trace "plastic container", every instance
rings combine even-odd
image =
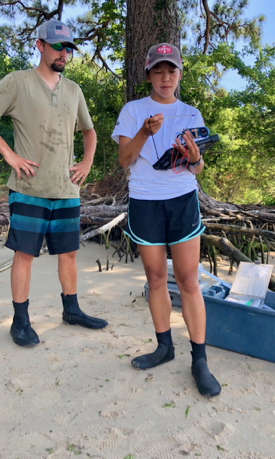
[[[167,259],[168,277],[167,281],[171,283],[176,283],[174,274],[173,269],[172,259]],[[198,276],[199,282],[201,279],[201,273],[198,269]],[[199,267],[202,266],[200,262],[199,264]]]
[[[206,295],[211,297],[223,299],[226,297],[227,293],[226,287],[225,287],[221,285],[214,285],[209,288],[205,290],[202,291],[203,295]]]
[[[209,288],[209,284],[205,281],[200,281],[200,285],[205,303],[207,320],[206,323],[206,344],[213,346],[275,363],[275,292],[268,291],[264,300],[265,305],[272,309],[257,308],[230,301],[226,301],[225,297],[229,294],[230,289],[222,284],[216,284]],[[179,289],[175,283],[167,283],[173,306],[181,307],[181,301]],[[145,293],[146,299],[148,302],[148,285],[146,282],[145,287]]]
[[[275,292],[268,291],[264,300],[264,302],[270,309],[257,308],[221,299],[218,295],[212,296],[209,295],[209,290],[202,291],[205,303],[207,320],[206,327],[206,343],[213,346],[265,360],[275,363]],[[229,292],[228,287],[223,287],[227,296]]]

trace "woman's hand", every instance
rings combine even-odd
[[[119,143],[119,162],[121,166],[125,168],[131,165],[138,157],[144,145],[150,136],[154,135],[161,127],[164,119],[163,114],[157,114],[149,118],[146,118],[142,126],[134,137],[133,139],[124,136],[120,136]]]
[[[146,136],[148,137],[152,135],[156,134],[161,127],[164,120],[163,114],[156,114],[156,115],[149,117],[151,118],[146,118],[141,129],[142,133]]]
[[[188,163],[189,163],[188,167],[189,171],[193,173],[195,175],[199,174],[202,170],[204,166],[204,162],[199,150],[199,149],[190,131],[185,131],[184,136],[183,134],[184,141],[185,139],[186,146],[181,145],[181,144],[178,138],[176,138],[176,143],[172,145],[177,148],[182,155],[188,155]],[[195,163],[200,160],[200,162],[197,166],[192,166],[192,163]]]
[[[200,158],[200,154],[199,149],[195,142],[193,137],[190,131],[185,131],[183,137],[185,141],[186,145],[187,146],[183,146],[180,142],[178,138],[176,138],[176,144],[173,144],[180,152],[183,155],[187,153],[188,153],[188,158],[189,156],[188,162],[191,163],[197,162]]]

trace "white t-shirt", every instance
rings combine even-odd
[[[171,104],[162,104],[154,101],[150,96],[142,99],[129,102],[123,107],[118,118],[117,123],[112,134],[112,139],[119,143],[119,136],[125,136],[132,139],[141,128],[145,119],[156,114],[162,113],[164,117],[163,123],[159,131],[154,135],[149,137],[141,151],[139,157],[130,165],[129,194],[130,197],[143,200],[158,200],[169,199],[183,195],[197,189],[197,185],[196,176],[190,172],[187,168],[180,173],[176,174],[170,169],[166,171],[153,169],[153,165],[158,159],[156,152],[157,151],[159,158],[175,143],[175,139],[184,129],[204,126],[204,122],[200,113],[197,109],[178,100]],[[156,150],[153,141],[153,137],[155,142]]]

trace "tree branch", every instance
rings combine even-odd
[[[202,2],[206,15],[206,23],[205,36],[205,40],[203,54],[206,54],[208,47],[209,43],[210,31],[210,15],[211,13],[208,6],[207,0],[202,0]]]

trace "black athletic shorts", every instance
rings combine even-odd
[[[143,245],[171,245],[190,240],[201,234],[206,229],[201,222],[199,204],[196,190],[178,197],[166,200],[141,200],[130,198],[128,208],[128,218],[125,232],[135,243]]]

